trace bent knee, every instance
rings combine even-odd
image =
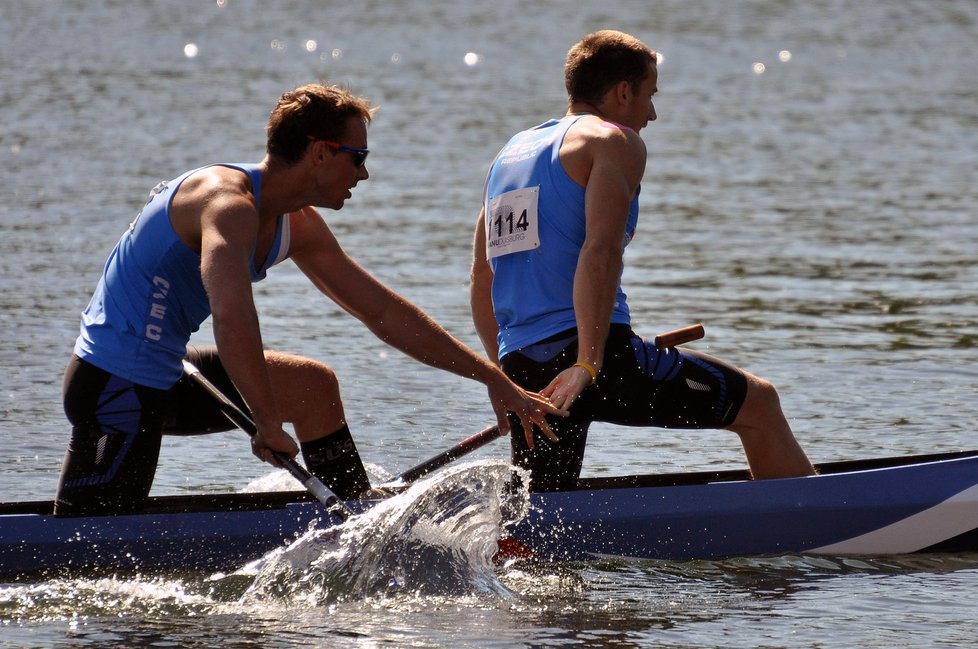
[[[338,378],[332,368],[324,363],[312,359],[279,353],[266,354],[277,403],[288,421],[295,421],[310,417],[314,419],[323,416],[323,412],[341,409],[341,403]]]
[[[266,360],[270,371],[273,375],[289,380],[293,387],[319,389],[337,385],[338,380],[332,368],[326,364],[316,360],[300,356],[278,352],[266,352]]]
[[[748,379],[748,388],[745,403],[754,402],[751,404],[762,409],[775,408],[780,410],[780,398],[777,390],[773,383],[767,380],[749,374]]]
[[[304,359],[305,361],[301,368],[301,375],[299,379],[302,385],[311,391],[333,393],[338,392],[339,382],[337,377],[332,368],[324,363],[310,359]]]
[[[775,433],[779,433],[789,428],[781,407],[780,398],[777,390],[771,382],[752,375],[748,375],[748,387],[744,402],[734,422],[729,428],[740,435],[742,439],[748,437],[766,436]]]

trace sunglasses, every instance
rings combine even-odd
[[[320,139],[310,135],[306,137],[311,141],[318,141],[322,142],[329,148],[350,154],[353,159],[354,165],[358,168],[363,166],[369,153],[369,149],[365,148],[354,148],[332,141]]]

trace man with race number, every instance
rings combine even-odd
[[[470,299],[475,325],[489,357],[499,361],[507,375],[526,389],[538,391],[571,416],[550,422],[560,443],[541,439],[532,447],[514,420],[511,438],[513,463],[530,470],[533,491],[572,489],[581,471],[588,429],[592,421],[673,428],[726,428],[739,434],[753,477],[764,478],[811,475],[815,470],[792,433],[772,384],[720,360],[687,349],[661,349],[632,332],[628,305],[620,284],[624,249],[635,234],[638,217],[638,195],[648,155],[639,131],[656,118],[653,97],[657,90],[657,54],[636,38],[618,31],[601,31],[586,36],[569,50],[565,68],[565,83],[569,98],[567,114],[514,135],[493,160],[487,179],[483,207],[476,225]]]

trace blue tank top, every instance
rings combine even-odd
[[[184,180],[202,168],[187,172],[174,180],[161,182],[150,194],[150,199],[111,252],[90,303],[82,314],[80,333],[73,352],[95,366],[137,384],[162,389],[171,388],[182,375],[182,362],[190,337],[211,312],[200,271],[200,256],[184,244],[172,227],[169,213],[173,196]],[[287,258],[289,243],[288,215],[280,215],[275,240],[263,266],[255,269],[254,249],[251,258],[252,282],[264,279],[267,269]],[[262,179],[256,164],[219,164],[248,174],[258,206]]]
[[[499,357],[576,326],[573,299],[573,280],[585,235],[585,189],[568,176],[559,158],[559,151],[567,131],[581,116],[569,116],[559,120],[552,120],[516,135],[504,146],[492,164],[488,177],[485,196],[487,252],[493,271],[492,299],[498,327]],[[611,323],[630,324],[630,315],[620,278]],[[630,204],[623,249],[634,234],[638,217],[638,194]]]

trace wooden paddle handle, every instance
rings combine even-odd
[[[659,349],[663,349],[672,348],[684,343],[690,342],[704,337],[705,331],[702,324],[696,324],[657,335],[654,339],[655,346]]]

